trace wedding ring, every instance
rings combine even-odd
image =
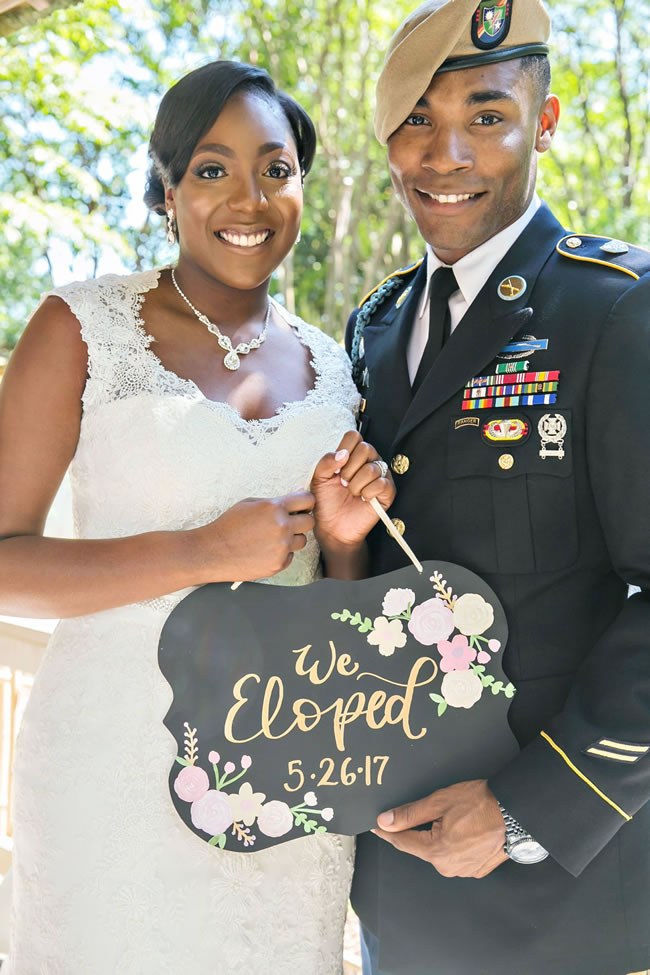
[[[388,474],[388,465],[383,459],[377,459],[372,462],[379,468],[380,472],[380,478],[386,478]]]

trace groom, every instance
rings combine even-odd
[[[364,927],[367,972],[377,975],[622,975],[650,966],[650,645],[650,254],[606,236],[567,232],[535,194],[536,162],[552,146],[560,104],[549,92],[549,15],[538,0],[430,0],[403,22],[390,44],[377,89],[376,134],[387,147],[392,183],[427,244],[423,260],[392,275],[368,296],[350,320],[346,339],[363,399],[361,429],[390,463],[398,484],[393,520],[421,558],[457,562],[482,575],[503,601],[511,630],[503,666],[518,690],[508,717],[522,751],[489,781],[460,782],[380,816],[376,832],[360,837],[352,901]],[[398,568],[405,560],[380,527],[369,540],[374,574]],[[642,590],[628,599],[628,583]]]

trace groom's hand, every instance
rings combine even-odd
[[[484,779],[460,783],[437,791],[427,797],[380,814],[377,828],[373,832],[399,850],[411,854],[431,863],[440,874],[447,877],[483,878],[507,859],[504,849],[505,825],[496,800]],[[431,822],[431,828],[424,830],[413,828]]]

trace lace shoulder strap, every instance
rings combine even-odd
[[[157,286],[159,272],[154,270],[128,275],[109,274],[93,280],[77,282],[52,290],[49,295],[60,297],[68,306],[79,322],[82,339],[88,348],[88,379],[83,397],[84,407],[89,408],[115,399],[127,397],[151,388],[156,379],[156,359],[149,351],[150,340],[138,315],[146,292]]]

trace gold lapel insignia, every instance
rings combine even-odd
[[[498,286],[498,294],[501,299],[505,301],[513,301],[520,297],[525,291],[527,287],[527,282],[521,275],[511,275],[504,279]]]
[[[565,243],[568,248],[573,249],[577,249],[582,247],[583,243],[582,238],[575,236],[573,236],[566,239]]]

